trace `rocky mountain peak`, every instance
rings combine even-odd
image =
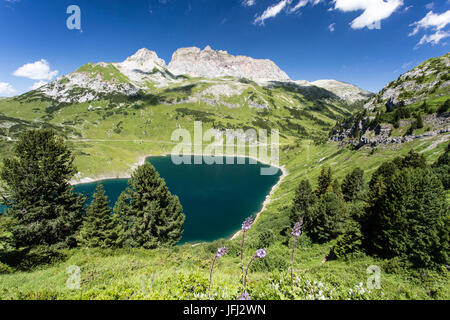
[[[163,59],[159,58],[156,52],[149,50],[145,48],[141,48],[143,49],[138,50],[135,54],[129,57],[123,62],[119,64],[123,67],[129,69],[133,69],[140,70],[144,72],[151,72],[155,66],[160,67],[165,67],[165,62]]]
[[[227,51],[219,50],[214,50],[208,45],[202,50],[196,47],[182,48],[177,50],[173,55],[168,67],[171,73],[179,75],[184,74],[196,77],[216,78],[218,77],[229,76],[252,79],[267,79],[281,81],[286,81],[290,80],[286,73],[281,70],[275,63],[267,59],[255,59],[244,56],[236,56],[230,55]]]

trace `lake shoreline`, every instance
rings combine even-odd
[[[122,179],[127,179],[131,178],[131,173],[121,173],[123,174],[111,175],[99,175],[92,177],[84,177],[80,179],[72,179],[69,183],[73,185],[96,182],[105,180]],[[173,154],[169,153],[160,153],[160,154],[141,156],[137,162],[132,165],[129,172],[133,172],[137,167],[143,165],[147,158],[162,156],[169,156]],[[239,157],[251,159],[255,160],[263,164],[271,166],[279,169],[283,171],[283,166],[279,166],[272,164],[268,161],[260,159],[256,157],[244,155],[232,154],[230,155],[221,155],[227,157]],[[190,156],[203,156],[203,154],[198,154],[193,153],[189,154],[184,154]]]
[[[261,208],[257,214],[254,220],[255,223],[257,219],[258,219],[262,212],[264,212],[267,207],[267,205],[273,200],[271,199],[275,192],[281,184],[284,179],[288,174],[287,170],[284,165],[280,167],[274,166],[276,167],[282,171],[282,174],[279,179],[277,183],[274,185],[264,201]],[[230,237],[230,241],[235,239],[241,234],[241,230],[239,230],[233,234],[234,235]]]
[[[270,203],[273,195],[278,188],[281,184],[284,179],[288,174],[288,172],[285,166],[274,165],[268,161],[260,159],[256,157],[245,155],[234,154],[230,155],[226,154],[221,156],[228,157],[241,157],[255,160],[260,163],[274,167],[279,169],[282,173],[279,178],[277,183],[272,187],[261,206],[261,208],[258,212],[255,217],[255,221],[259,218],[260,214],[265,211],[265,210]],[[78,180],[74,180],[70,181],[70,184],[73,185],[96,182],[105,180],[122,179],[128,179],[132,176],[130,173],[126,173],[113,176],[111,175],[102,175],[94,177],[85,177]],[[139,157],[139,160],[131,167],[130,172],[134,171],[137,167],[144,164],[147,158],[155,157],[160,156],[170,156],[172,153],[163,153],[155,155],[148,155]],[[236,238],[241,234],[241,230],[235,231],[229,239],[232,240]],[[191,156],[203,156],[203,154],[185,154]],[[204,242],[191,243],[192,247],[198,245]]]

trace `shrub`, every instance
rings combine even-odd
[[[344,234],[340,235],[337,239],[336,243],[331,250],[331,252],[336,258],[341,259],[346,259],[354,254],[362,251],[363,237],[359,224],[355,222],[352,222],[347,229]]]
[[[13,269],[7,265],[0,262],[0,275],[3,274],[8,274],[13,272]]]

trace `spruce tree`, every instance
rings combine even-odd
[[[309,180],[305,179],[300,182],[300,183],[296,190],[296,193],[294,198],[290,216],[291,228],[298,222],[303,220],[305,216],[309,215],[310,212],[317,199],[314,193],[310,184]]]
[[[99,184],[93,196],[93,200],[87,209],[85,219],[81,228],[79,236],[79,240],[82,245],[88,247],[96,247],[107,248],[116,247],[119,245],[120,237],[120,227],[113,218],[108,199],[106,195],[102,184]]]
[[[447,146],[446,150],[437,160],[433,165],[433,170],[434,172],[438,177],[446,190],[450,189],[450,142]]]
[[[341,187],[341,183],[340,185],[338,178],[334,179],[332,184],[331,187],[331,191],[343,199],[343,195]]]
[[[9,207],[8,211],[16,221],[12,231],[17,247],[31,247],[37,245],[51,246],[55,248],[71,246],[76,244],[74,236],[82,221],[82,214],[85,197],[75,193],[69,182],[77,171],[73,163],[74,157],[62,137],[57,136],[53,130],[43,129],[24,132],[14,147],[13,156],[4,160],[3,166],[0,171],[0,177],[5,183],[4,189]]]
[[[424,124],[421,112],[419,112],[416,117],[416,128],[420,129],[424,127]]]
[[[423,154],[420,154],[411,149],[407,155],[402,158],[400,157],[394,158],[393,162],[397,167],[398,169],[409,168],[426,168],[427,166],[426,160]]]
[[[160,177],[158,173],[150,163],[147,163],[137,168],[129,181],[129,186],[121,195],[115,205],[114,212],[124,229],[124,245],[132,247],[141,247],[149,249],[164,246],[174,245],[181,239],[185,218],[182,207],[177,196],[171,194],[165,183],[164,179]]]
[[[378,255],[388,258],[398,256],[406,258],[419,267],[427,267],[449,263],[449,242],[450,220],[448,214],[449,209],[445,193],[440,182],[430,169],[414,169],[408,168],[397,171],[393,176],[390,184],[386,185],[386,191],[381,193],[375,200],[370,208],[370,231],[368,240],[372,245],[374,250]]]
[[[339,196],[332,192],[327,192],[320,198],[309,213],[305,215],[304,224],[304,230],[313,241],[321,243],[334,239],[345,231],[347,222],[349,217],[346,203]]]
[[[330,191],[332,181],[332,177],[331,168],[326,169],[325,167],[322,167],[321,172],[318,178],[318,186],[316,190],[316,195],[319,197],[323,195],[328,191]]]
[[[359,168],[355,168],[351,173],[347,174],[342,183],[341,188],[343,195],[345,201],[353,201],[357,199],[360,194],[363,190],[364,179],[363,179],[364,171]]]

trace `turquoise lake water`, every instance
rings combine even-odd
[[[172,163],[170,156],[163,156],[147,158],[165,180],[170,191],[178,196],[183,207],[186,218],[183,237],[180,242],[211,241],[223,237],[227,237],[240,228],[242,221],[260,210],[263,202],[271,189],[277,182],[281,174],[279,169],[276,175],[268,176],[260,175],[260,168],[269,166],[260,163],[254,164],[238,164],[228,165],[186,164],[176,165]],[[76,185],[75,190],[91,196],[98,183],[102,183],[113,206],[121,192],[127,187],[127,179],[115,179]]]

